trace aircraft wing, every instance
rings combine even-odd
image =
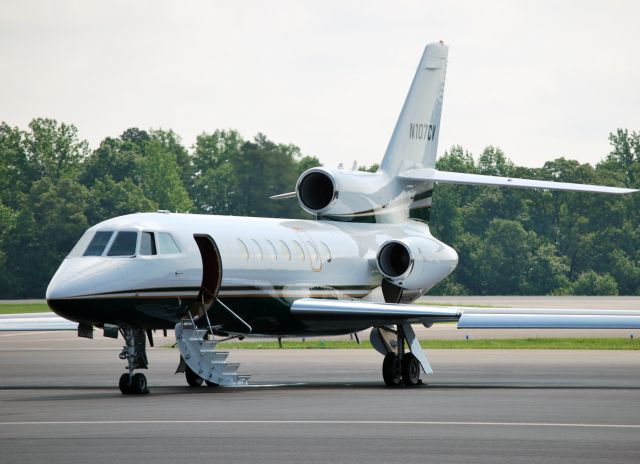
[[[640,329],[640,311],[559,309],[515,308],[476,308],[456,306],[412,305],[377,303],[347,300],[331,300],[306,298],[295,301],[291,308],[292,314],[302,322],[311,326],[317,325],[325,328],[332,322],[341,325],[348,323],[358,326],[380,326],[392,324],[419,323],[427,323],[454,321],[458,322],[458,328],[471,329],[493,328],[520,329],[536,328],[557,329],[571,328],[582,329]]]
[[[0,315],[0,332],[5,331],[75,331],[78,327],[78,323],[73,322],[63,318],[50,311],[45,313],[14,314]]]

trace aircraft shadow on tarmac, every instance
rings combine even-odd
[[[552,390],[581,391],[604,390],[612,391],[625,390],[640,390],[640,386],[618,385],[517,384],[502,383],[490,384],[431,383],[410,387],[387,387],[377,382],[324,382],[316,383],[260,384],[243,387],[225,388],[207,387],[193,388],[185,386],[157,386],[151,389],[150,396],[155,397],[165,396],[204,395],[216,396],[225,395],[244,395],[260,391],[292,392],[341,390],[350,391],[356,390],[397,392],[438,391],[489,390]],[[23,385],[21,386],[0,386],[0,391],[18,391],[61,392],[59,395],[40,395],[14,399],[14,401],[30,402],[34,401],[61,400],[67,401],[101,399],[109,397],[124,397],[118,390],[116,386],[87,386],[41,385],[33,386]],[[140,399],[148,395],[125,397]]]

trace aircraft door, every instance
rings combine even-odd
[[[192,315],[202,314],[207,311],[216,300],[221,285],[222,277],[222,264],[219,250],[215,242],[211,236],[207,234],[194,234],[194,238],[198,246],[202,261],[202,281],[197,301],[191,309]]]

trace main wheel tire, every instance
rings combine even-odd
[[[130,377],[128,373],[124,373],[126,374],[122,374],[119,380],[119,388],[122,394],[131,394],[132,392],[131,386]]]
[[[138,394],[144,394],[149,393],[148,385],[147,380],[145,375],[141,373],[137,373],[132,376],[131,382],[131,388],[133,393]]]
[[[185,375],[187,382],[190,387],[198,387],[202,385],[203,381],[203,379],[197,374],[188,366],[185,366]]]
[[[388,353],[385,357],[383,362],[382,371],[384,381],[387,386],[397,386],[401,384],[402,380],[401,364],[398,356],[394,353]]]
[[[408,353],[403,356],[401,366],[401,371],[402,379],[403,383],[407,386],[414,386],[420,384],[420,373],[421,367],[419,362],[417,358],[412,353]]]

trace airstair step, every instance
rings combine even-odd
[[[176,324],[176,338],[183,359],[192,370],[202,377],[220,385],[230,387],[248,385],[249,375],[240,375],[236,372],[241,365],[237,363],[226,363],[229,351],[217,351],[216,347],[219,341],[215,339],[204,339],[209,331],[198,327],[193,327],[191,321]]]
[[[211,364],[223,364],[228,356],[228,352],[213,352],[207,354]]]
[[[238,369],[240,365],[241,364],[235,363],[227,363],[222,366],[223,368],[223,374],[235,374]]]
[[[218,353],[219,353],[219,351],[215,349],[215,345],[211,347],[207,348],[203,343],[203,347],[199,350],[201,354]]]

